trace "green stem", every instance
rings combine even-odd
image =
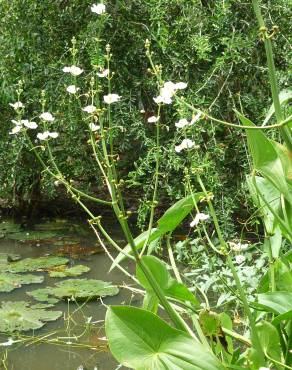
[[[258,0],[252,0],[254,11],[259,25],[261,34],[264,40],[265,49],[266,53],[268,68],[269,77],[272,96],[273,101],[274,105],[277,123],[281,123],[283,120],[283,116],[280,103],[279,96],[279,92],[278,85],[276,77],[276,72],[273,54],[271,38],[268,34],[264,20],[261,13],[260,5]],[[288,127],[281,127],[280,130],[282,137],[290,151],[292,150],[292,140],[290,131]]]

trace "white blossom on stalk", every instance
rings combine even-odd
[[[97,76],[101,78],[107,77],[109,74],[109,69],[103,69],[105,70],[101,70],[100,72],[97,72]]]
[[[64,73],[69,73],[75,76],[78,76],[83,73],[83,70],[77,66],[73,65],[69,67],[67,67],[67,66],[62,69]]]
[[[74,85],[69,85],[66,89],[67,92],[71,94],[74,94],[80,89],[78,88]]]
[[[247,249],[248,249],[249,245],[249,244],[246,243],[244,244],[240,242],[236,243],[231,241],[232,242],[228,242],[229,245],[231,249],[237,252],[243,251]]]
[[[177,84],[176,82],[174,86],[175,90],[182,90],[186,88],[187,87],[187,83],[183,82],[178,82]]]
[[[102,3],[98,3],[100,4],[95,4],[91,6],[91,10],[92,12],[97,14],[100,15],[104,13],[105,13],[106,9],[105,5]]]
[[[190,227],[194,227],[197,226],[200,221],[205,221],[211,217],[207,214],[201,213],[197,213],[194,219],[190,224]]]
[[[53,122],[55,119],[52,114],[48,112],[45,112],[43,113],[39,116],[42,120],[50,122]]]
[[[108,94],[103,97],[105,103],[107,104],[111,104],[119,101],[121,97],[117,94]]]
[[[242,264],[245,260],[245,256],[241,255],[237,255],[236,257],[235,255],[235,262],[238,264]]]
[[[190,124],[187,119],[183,118],[181,119],[177,122],[176,121],[175,125],[177,128],[182,128],[189,125]]]
[[[89,105],[85,107],[82,109],[82,110],[89,114],[91,114],[95,112],[97,108],[93,105]]]
[[[192,140],[188,139],[184,139],[180,145],[176,146],[175,147],[175,151],[178,153],[185,149],[189,149],[190,148],[195,147],[195,143]]]
[[[14,135],[21,131],[22,127],[22,125],[16,125],[9,133],[10,135]]]
[[[42,141],[45,140],[47,140],[49,137],[56,138],[60,135],[56,132],[52,132],[46,131],[42,133],[39,133],[37,134],[37,138]]]
[[[100,126],[95,124],[96,123],[91,122],[90,124],[89,122],[89,127],[92,132],[94,132],[100,129]]]
[[[149,117],[147,121],[150,123],[155,123],[159,121],[160,117],[158,116],[153,116]]]
[[[8,104],[16,110],[19,109],[24,108],[24,104],[20,101],[18,101],[14,103],[10,103]]]
[[[16,125],[22,125],[22,120],[16,121],[17,120],[12,120],[10,121]]]
[[[27,120],[23,120],[20,122],[22,122],[24,126],[30,129],[36,129],[38,127],[37,123],[32,121]]]
[[[199,112],[194,116],[193,116],[191,121],[190,124],[191,125],[197,122],[200,118],[202,114],[203,113]]]

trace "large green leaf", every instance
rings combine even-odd
[[[194,207],[194,201],[192,196],[188,196],[180,200],[170,207],[158,221],[158,225],[157,228],[151,228],[149,239],[148,236],[149,232],[147,231],[142,233],[134,239],[135,245],[137,250],[141,249],[148,238],[148,243],[150,243],[169,232],[171,232],[177,228],[178,226],[191,211]],[[125,257],[125,253],[119,253],[110,268],[110,271],[118,265]],[[197,202],[204,197],[204,193],[195,193],[194,196],[196,202]],[[131,253],[131,248],[129,244],[127,244],[123,251],[127,254]]]
[[[127,306],[112,306],[107,311],[105,323],[105,327],[110,349],[115,358],[123,365],[129,368],[137,370],[222,370],[225,368],[214,355],[188,335],[183,332],[173,328],[154,314],[149,311]]]
[[[258,303],[266,308],[267,311],[276,313],[277,314],[283,314],[291,310],[292,310],[292,293],[290,292],[281,292],[277,291],[279,292],[271,292],[262,294],[258,294]]]
[[[257,331],[261,344],[261,346],[265,354],[266,354],[271,358],[275,359],[277,361],[281,362],[281,351],[280,340],[279,335],[277,330],[273,325],[266,321],[261,321],[261,323],[257,325]]]
[[[292,99],[292,90],[290,89],[285,89],[280,92],[279,95],[280,104],[282,105],[286,103],[290,100]],[[265,126],[271,118],[275,112],[274,104],[272,104],[270,108],[262,125]]]
[[[290,204],[292,204],[292,197],[289,191],[288,185],[285,179],[285,176],[281,161],[278,154],[274,143],[266,137],[262,130],[252,130],[246,129],[247,138],[250,151],[253,159],[254,169],[259,172],[260,172],[262,176],[268,180],[281,192]],[[248,119],[242,115],[238,112],[236,112],[243,125],[248,126],[254,127],[255,125]]]
[[[247,181],[248,187],[252,197],[254,203],[258,208],[263,219],[268,234],[273,234],[276,227],[278,223],[270,209],[272,209],[275,213],[279,213],[281,209],[281,194],[277,188],[269,181],[263,177],[255,176],[248,176]]]
[[[198,305],[199,303],[195,296],[194,296],[184,284],[178,282],[176,279],[172,278],[164,262],[154,256],[143,256],[141,259],[144,264],[148,269],[166,296],[176,299],[179,301],[185,302],[187,301],[191,302],[195,305]],[[141,269],[139,266],[137,266],[136,275],[140,283],[146,290],[148,292],[153,293],[152,288]]]

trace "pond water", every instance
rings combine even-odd
[[[60,301],[51,309],[63,311],[63,315],[60,319],[48,323],[42,328],[33,332],[22,333],[19,338],[20,342],[9,346],[0,346],[0,369],[15,370],[103,370],[126,369],[119,366],[108,351],[107,344],[103,327],[106,309],[106,305],[115,304],[133,304],[138,298],[134,297],[130,290],[121,287],[119,294],[115,296],[89,302],[85,304],[73,302]],[[83,264],[89,267],[90,271],[78,277],[109,281],[119,286],[126,284],[130,285],[134,284],[118,269],[108,272],[111,262],[107,256],[100,250],[98,254],[87,255],[86,252],[97,245],[96,239],[89,228],[74,222],[78,227],[65,234],[49,239],[30,241],[12,240],[5,237],[0,238],[0,253],[18,253],[22,258],[43,256],[48,254],[56,255],[68,247],[72,253],[71,254],[69,265]],[[25,293],[64,280],[60,278],[50,278],[46,272],[36,273],[45,276],[45,281],[41,284],[35,284],[25,285],[9,293],[0,293],[1,303],[5,301],[24,301],[36,303]],[[117,241],[122,239],[116,226],[109,223],[111,234]],[[70,246],[79,244],[84,253],[81,255],[74,252]],[[6,342],[12,335],[0,335],[0,343]],[[126,268],[133,271],[133,266],[125,264]],[[84,332],[86,326],[88,329]],[[86,325],[87,321],[91,322]]]

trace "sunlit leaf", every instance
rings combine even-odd
[[[118,307],[111,307],[107,310],[105,327],[110,349],[115,358],[123,365],[129,368],[137,370],[176,370],[180,369],[189,370],[223,370],[224,367],[215,356],[204,347],[184,332],[174,329],[158,317],[149,311],[127,306],[120,306]]]

